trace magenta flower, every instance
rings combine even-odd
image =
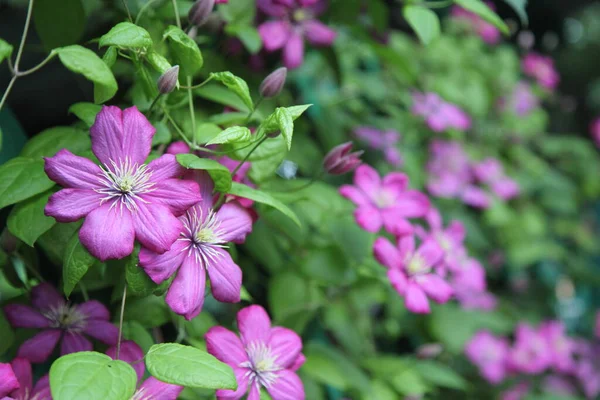
[[[173,155],[190,153],[191,151],[190,147],[183,141],[175,141],[168,146],[166,152],[167,154],[171,154]]]
[[[271,52],[283,49],[283,55],[284,65],[290,69],[294,69],[302,65],[304,57],[304,40],[315,46],[330,46],[338,34],[315,18],[325,10],[325,2],[313,0],[258,0],[257,5],[260,10],[267,15],[276,18],[263,23],[258,28],[265,50]]]
[[[387,275],[392,285],[401,296],[405,297],[405,303],[408,310],[415,313],[430,313],[430,308],[428,297],[441,304],[447,302],[452,295],[452,288],[443,278],[434,271],[434,267],[442,260],[443,251],[434,240],[426,239],[415,251],[415,238],[411,234],[400,238],[396,247],[386,239],[381,237],[374,242],[374,254],[377,261],[388,269]]]
[[[142,248],[139,255],[140,265],[155,283],[160,283],[177,273],[167,292],[166,301],[172,310],[190,320],[199,314],[203,306],[206,274],[210,277],[213,296],[219,301],[228,302],[239,302],[242,279],[242,272],[226,250],[228,242],[241,243],[252,228],[252,218],[246,210],[235,202],[225,203],[218,211],[213,209],[212,196],[213,182],[205,171],[198,171],[193,175],[201,188],[203,200],[192,207],[180,218],[183,227],[179,238],[165,254],[158,254],[150,249]]]
[[[356,169],[354,176],[354,185],[343,185],[340,189],[340,194],[358,206],[354,213],[358,225],[370,232],[376,233],[383,227],[390,233],[397,235],[412,233],[412,227],[406,218],[414,218],[423,217],[427,212],[430,206],[429,201],[424,194],[414,190],[407,190],[408,184],[408,178],[405,174],[393,172],[381,179],[377,171],[368,165],[363,164]]]
[[[92,150],[103,166],[98,166],[88,159],[76,156],[64,149],[51,158],[46,158],[45,171],[51,179],[65,188],[51,196],[45,209],[45,214],[53,217],[60,222],[73,222],[85,217],[79,236],[82,243],[92,255],[101,260],[122,258],[132,253],[135,239],[148,248],[158,253],[167,251],[179,235],[182,225],[176,217],[201,199],[196,183],[177,179],[183,171],[173,155],[164,155],[148,164],[143,164],[151,151],[152,140],[155,130],[145,117],[134,106],[123,111],[116,107],[105,106],[98,114],[91,130]]]
[[[551,356],[551,364],[557,371],[566,373],[572,371],[574,367],[574,343],[566,334],[564,324],[558,321],[548,321],[541,326],[540,330],[547,340],[549,352]]]
[[[448,226],[444,228],[441,214],[437,209],[431,208],[427,214],[426,219],[431,230],[426,235],[435,240],[444,253],[444,265],[452,270],[459,270],[464,252],[463,244],[466,234],[464,226],[460,221],[452,220]]]
[[[522,69],[525,74],[533,78],[543,87],[553,91],[558,85],[560,80],[560,76],[555,68],[553,58],[534,53],[529,53],[522,59]]]
[[[153,377],[148,377],[140,386],[139,383],[143,378],[145,370],[145,366],[143,362],[144,354],[143,350],[133,341],[122,341],[120,348],[119,357],[116,356],[117,350],[117,346],[111,346],[105,353],[115,360],[120,360],[129,363],[134,369],[138,377],[138,388],[130,400],[176,400],[184,388],[180,386],[160,381]]]
[[[48,283],[42,283],[32,288],[30,296],[33,307],[20,304],[7,304],[4,309],[7,319],[14,328],[25,328],[44,329],[39,333],[25,341],[19,348],[17,357],[25,358],[34,363],[42,363],[48,358],[57,344],[62,339],[60,351],[61,355],[82,351],[89,351],[93,350],[93,345],[83,334],[110,345],[116,344],[118,337],[118,329],[110,321],[110,315],[108,309],[100,302],[93,300],[74,305],[67,303],[55,288]]]
[[[289,329],[281,327],[272,327],[269,316],[261,306],[253,305],[239,311],[237,315],[237,322],[240,333],[240,339],[231,331],[220,326],[211,328],[205,336],[208,352],[233,368],[238,384],[237,390],[217,390],[217,400],[238,400],[249,390],[248,400],[259,400],[261,386],[265,388],[274,400],[305,400],[304,386],[296,373],[305,360],[302,350],[302,340],[296,333]]]
[[[404,163],[402,156],[396,147],[396,146],[400,139],[400,134],[393,130],[382,131],[371,127],[363,126],[354,129],[354,135],[372,148],[378,150],[383,151],[385,159],[388,163],[395,167],[401,167]]]
[[[474,165],[473,169],[475,177],[481,182],[489,185],[492,191],[499,197],[504,200],[509,200],[519,195],[520,191],[520,188],[517,182],[505,175],[502,164],[499,160],[492,158],[488,158],[481,162]]]
[[[533,110],[539,106],[540,100],[533,92],[531,86],[525,82],[518,82],[509,97],[501,100],[499,105],[501,110],[510,110],[515,114],[522,117],[529,115]]]
[[[470,339],[465,348],[465,353],[469,360],[478,367],[482,376],[488,381],[493,384],[497,384],[503,381],[507,373],[507,369],[506,364],[508,355],[509,347],[508,343],[506,339],[497,337],[485,330],[478,332]]]
[[[548,348],[548,342],[543,332],[537,330],[526,324],[522,323],[517,327],[516,334],[516,340],[514,346],[510,351],[509,360],[509,364],[512,370],[528,374],[537,374],[542,372],[552,364],[552,354]]]
[[[0,364],[0,397],[4,400],[52,400],[48,375],[43,375],[34,386],[33,383],[32,368],[29,360],[17,357],[9,364]]]
[[[323,167],[326,172],[332,175],[343,175],[356,169],[362,162],[360,158],[364,152],[362,151],[351,152],[353,144],[351,141],[336,146],[329,151],[323,160]]]
[[[501,33],[495,26],[484,20],[476,14],[473,13],[459,6],[454,6],[452,9],[452,16],[459,21],[463,21],[477,34],[481,37],[483,41],[490,45],[497,44],[501,39]],[[490,2],[484,2],[493,10],[495,10],[494,5]]]
[[[593,139],[597,147],[600,147],[600,118],[598,118],[594,120],[590,126],[590,131]]]
[[[436,93],[431,92],[423,94],[416,92],[413,95],[413,105],[411,110],[414,115],[422,117],[430,129],[435,132],[443,132],[449,129],[466,130],[470,129],[471,125],[471,119],[467,114],[456,105],[446,102]]]

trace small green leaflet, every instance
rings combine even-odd
[[[248,141],[251,137],[251,133],[249,129],[245,127],[238,126],[234,126],[226,129],[222,131],[215,137],[205,144],[208,145],[219,144],[234,143],[239,143]]]
[[[293,118],[289,111],[285,108],[278,108],[275,113],[275,117],[277,121],[281,131],[281,133],[286,141],[286,144],[289,151],[291,149],[292,141],[294,126]]]
[[[278,210],[291,219],[299,226],[302,225],[294,212],[286,205],[279,200],[267,193],[233,181],[229,194],[230,194],[249,199],[272,207]]]
[[[179,164],[188,169],[205,170],[209,173],[215,185],[215,190],[222,192],[228,192],[231,187],[232,180],[230,171],[226,167],[214,160],[204,158],[200,158],[192,154],[178,154],[176,157]]]
[[[92,103],[84,102],[78,102],[80,103],[75,103],[70,107],[68,111],[76,116],[81,120],[89,127],[91,127],[95,121],[97,114],[101,111],[101,106]]]
[[[439,19],[436,13],[429,9],[418,5],[407,5],[403,7],[403,14],[406,20],[416,33],[420,40],[424,45],[428,45],[430,43],[440,35],[440,24]]]
[[[101,37],[99,43],[99,47],[112,46],[122,49],[146,49],[152,46],[153,42],[149,33],[144,29],[130,22],[121,22],[113,27],[110,31]]]
[[[194,76],[203,66],[203,58],[199,48],[195,41],[190,38],[186,33],[176,26],[169,26],[163,35],[163,38],[167,39],[170,44],[169,48],[177,66],[178,64],[181,70],[180,77]]]
[[[0,64],[5,58],[9,58],[11,55],[13,50],[13,46],[1,39],[0,40]]]
[[[455,0],[456,4],[476,14],[488,22],[494,25],[498,28],[505,34],[509,34],[510,30],[504,21],[481,0]]]
[[[230,72],[226,71],[226,72],[211,73],[209,77],[222,83],[229,89],[237,95],[244,103],[249,110],[253,110],[254,106],[249,90],[247,83],[243,79],[238,77],[234,75]]]

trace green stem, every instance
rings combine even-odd
[[[4,104],[15,82],[18,77],[15,74],[10,81],[5,91],[1,100],[0,101],[0,110],[2,110]]]
[[[120,313],[119,328],[119,332],[117,346],[116,357],[117,361],[119,359],[120,349],[122,337],[122,332],[124,315],[124,311],[126,302],[127,288],[127,283],[125,283],[122,300]]]
[[[133,20],[129,9],[127,4],[127,0],[122,0],[122,3],[127,13],[129,21],[133,23]]]
[[[258,106],[260,105],[264,98],[261,95],[255,104],[253,108],[247,117],[245,121],[245,124],[247,124],[250,120]]]
[[[211,75],[209,78],[199,84],[191,86],[190,87],[188,82],[188,86],[180,86],[180,88],[185,89],[196,89],[201,87],[210,82],[213,78]]]
[[[246,155],[243,159],[236,167],[231,174],[232,178],[242,166],[249,158],[252,153],[263,143],[268,139],[268,136],[264,136],[261,140],[259,140],[256,144]]]
[[[135,24],[137,25],[139,20],[149,6],[157,0],[150,0],[142,6],[139,11],[137,15],[135,20]]]
[[[324,171],[320,171],[319,173],[311,178],[310,181],[303,185],[284,191],[283,192],[287,193],[291,193],[299,191],[311,186],[313,184],[319,180],[324,176]]]
[[[56,53],[52,52],[45,58],[45,59],[36,66],[28,70],[21,72],[17,72],[14,74],[18,77],[20,77],[25,76],[35,72],[40,69],[44,66],[55,57]]]
[[[192,147],[192,144],[186,136],[185,134],[180,128],[170,115],[167,110],[163,107],[163,111],[169,121],[173,126],[181,137],[186,143],[188,146]]]
[[[159,93],[153,101],[150,106],[147,112],[149,114],[162,95],[162,93]]]
[[[196,148],[196,128],[195,113],[193,100],[193,96],[191,87],[192,77],[188,75],[187,79],[187,83],[190,88],[188,88],[188,95],[189,107],[190,115],[192,126],[192,139],[193,147]]]
[[[181,22],[179,12],[177,5],[177,0],[172,0],[176,21],[177,26],[181,29]]]

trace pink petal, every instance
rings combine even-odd
[[[100,206],[102,200],[105,196],[89,189],[63,189],[51,195],[45,207],[44,211],[45,215],[53,217],[59,222],[74,222],[86,216],[92,211]]]
[[[395,201],[393,208],[398,215],[411,218],[424,217],[430,209],[430,202],[426,195],[417,191],[411,190],[400,195]]]
[[[121,210],[119,206],[111,208],[110,203],[106,203],[92,212],[86,217],[79,234],[81,242],[92,255],[102,261],[109,259],[117,259],[125,257],[133,252],[135,233],[131,214],[127,209]]]
[[[153,191],[141,197],[151,203],[159,203],[167,206],[174,215],[180,216],[192,206],[201,200],[198,184],[194,181],[175,179],[168,179],[162,181],[156,185]]]
[[[236,265],[229,254],[226,250],[219,248],[213,249],[217,253],[213,258],[208,258],[208,262],[206,265],[206,269],[209,275],[211,283],[211,290],[214,297],[218,300],[223,302],[234,303],[240,301],[242,278],[242,272],[238,265]]]
[[[253,385],[250,388],[249,394],[248,395],[247,400],[260,400],[260,387],[259,383],[255,381]]]
[[[182,176],[185,172],[185,168],[178,163],[176,157],[171,154],[166,154],[152,161],[148,165],[148,171],[152,173],[152,180],[155,182],[159,182],[168,179],[178,178]]]
[[[90,319],[97,320],[101,320],[108,321],[110,318],[110,313],[106,306],[100,302],[95,300],[90,300],[76,306],[77,310],[86,316],[88,320]]]
[[[34,307],[40,310],[44,310],[50,308],[58,308],[66,303],[64,298],[58,291],[54,286],[48,283],[44,282],[35,286],[31,291],[30,295],[31,297],[31,302]]]
[[[442,218],[440,213],[437,209],[432,207],[433,208],[430,208],[426,216],[426,219],[429,225],[432,230],[440,230],[442,227],[443,223]]]
[[[267,388],[267,389],[273,400],[301,400],[305,399],[305,394],[302,382],[296,373],[286,369],[278,372],[276,381]]]
[[[176,240],[169,251],[162,254],[158,254],[147,249],[142,248],[139,254],[139,264],[144,269],[147,274],[155,283],[159,284],[172,276],[182,263],[184,258],[186,256],[188,243],[182,240]]]
[[[196,255],[193,253],[184,258],[175,278],[171,284],[165,298],[166,302],[175,313],[182,315],[188,320],[190,320],[199,314],[204,302],[204,296],[206,275],[205,271]]]
[[[264,49],[270,52],[280,49],[286,44],[291,33],[291,28],[289,23],[281,20],[269,21],[262,24],[257,28],[262,40]]]
[[[183,229],[181,221],[175,217],[167,207],[160,204],[146,204],[142,202],[137,202],[138,207],[136,211],[133,215],[133,222],[135,229],[135,236],[142,245],[150,250],[161,254],[169,250],[178,237]]]
[[[168,147],[166,151],[167,154],[171,154],[173,155],[190,153],[191,149],[190,148],[184,141],[177,141],[172,143],[168,146]]]
[[[64,336],[61,344],[61,348],[60,355],[64,355],[84,351],[92,351],[93,347],[92,343],[81,334],[71,332],[67,332]]]
[[[356,187],[349,185],[342,185],[339,190],[339,193],[344,197],[348,199],[358,206],[370,204],[370,201],[361,190]]]
[[[0,397],[4,397],[14,390],[19,388],[20,384],[10,364],[0,363]],[[14,362],[21,359],[14,359],[13,364]]]
[[[248,361],[248,356],[238,336],[229,330],[220,326],[216,326],[209,329],[205,336],[207,351],[221,361],[232,366],[237,366],[247,361]]]
[[[52,400],[51,392],[48,375],[43,376],[45,377],[40,378],[36,384],[32,393],[31,394],[31,400]]]
[[[22,357],[27,359],[33,363],[41,363],[45,362],[52,352],[61,337],[62,333],[59,329],[51,329],[49,330],[45,330],[37,334],[33,337],[22,343],[17,354],[18,357]]]
[[[443,250],[436,241],[430,238],[425,240],[421,245],[417,251],[417,254],[422,258],[425,263],[427,267],[431,267],[437,264],[442,258],[444,254]]]
[[[326,25],[320,22],[315,19],[310,19],[302,24],[306,38],[312,45],[317,46],[330,46],[335,40],[337,36],[337,32],[330,28]]]
[[[117,343],[118,339],[118,329],[115,325],[108,321],[96,320],[88,320],[85,327],[84,332],[91,337],[109,345],[113,345]]]
[[[302,341],[298,334],[289,329],[281,327],[274,327],[271,331],[271,336],[268,343],[272,353],[271,354],[276,357],[276,364],[281,367],[286,368],[290,368],[301,354],[302,348]]]
[[[13,328],[48,328],[50,325],[50,321],[42,315],[36,310],[29,306],[18,304],[10,304],[4,307],[4,312],[7,319]]]
[[[232,367],[238,384],[237,390],[227,390],[221,389],[216,391],[217,400],[237,400],[243,397],[246,393],[248,389],[248,369],[236,367]]]
[[[430,308],[429,303],[426,296],[424,292],[420,287],[420,286],[414,283],[409,283],[407,287],[405,299],[405,304],[407,309],[412,312],[420,314],[425,314],[430,313]]]
[[[306,357],[303,355],[305,354],[300,353],[296,359],[289,368],[290,370],[295,371],[296,371],[303,366],[302,365],[306,362]]]
[[[371,196],[379,192],[382,184],[381,179],[378,172],[373,168],[369,165],[363,164],[356,169],[354,176],[354,182],[355,186],[362,190],[366,195]]]
[[[163,382],[153,377],[150,377],[144,381],[134,396],[135,400],[176,400],[184,388],[184,387]]]
[[[456,243],[460,243],[464,241],[466,235],[466,231],[464,226],[461,222],[457,221],[452,221],[446,230],[446,234]]]
[[[92,189],[100,187],[99,178],[102,174],[100,167],[88,159],[77,156],[65,149],[58,152],[54,157],[45,158],[45,171],[49,178],[63,187],[71,188]]]
[[[304,57],[304,42],[302,37],[298,32],[293,32],[289,37],[285,45],[283,52],[284,65],[289,69],[293,69],[297,68],[302,65]]]
[[[248,211],[236,202],[230,202],[223,205],[219,210],[216,215],[220,222],[220,226],[219,228],[223,233],[221,237],[223,241],[240,243],[244,241],[246,236],[252,231],[252,217]]]
[[[382,237],[378,237],[374,243],[373,248],[374,255],[377,261],[381,264],[388,268],[399,268],[402,264],[403,260],[397,247],[392,244],[388,239]]]
[[[251,342],[263,343],[267,343],[270,337],[271,323],[270,318],[262,306],[255,305],[251,305],[239,311],[237,315],[238,328],[243,342],[247,347]]]
[[[451,286],[443,279],[439,276],[435,274],[428,274],[423,276],[418,277],[417,282],[421,288],[425,291],[427,295],[435,301],[441,304],[447,302],[453,294],[453,290]]]
[[[468,205],[478,208],[486,208],[490,206],[490,198],[489,194],[482,189],[474,186],[470,186],[466,188],[461,196],[463,202]]]
[[[363,205],[365,206],[360,206],[354,211],[354,215],[357,223],[360,227],[369,232],[373,233],[377,233],[381,229],[383,221],[382,220],[382,216],[380,210],[372,206],[368,205]]]
[[[398,238],[398,247],[402,260],[406,260],[408,257],[412,257],[415,249],[415,240],[414,236],[411,235]]]
[[[398,269],[389,269],[387,273],[388,278],[393,288],[402,296],[406,295],[406,291],[408,283],[406,276],[403,272]]]
[[[392,193],[399,194],[403,193],[407,190],[409,179],[407,175],[403,173],[393,172],[386,175],[383,179],[382,185],[384,189]]]
[[[32,369],[30,361],[24,358],[17,357],[11,362],[10,366],[18,382],[19,389],[11,393],[11,397],[13,397],[16,399],[27,399],[31,390],[33,386]]]
[[[138,382],[142,379],[145,371],[145,367],[143,362],[137,362],[143,360],[144,356],[143,350],[134,341],[128,340],[124,340],[120,346],[119,356],[117,359],[117,346],[115,345],[110,347],[106,350],[106,354],[110,357],[115,360],[120,360],[129,363],[134,369],[138,377]]]
[[[381,210],[381,214],[383,222],[384,227],[387,232],[395,236],[399,237],[413,234],[415,230],[413,226],[409,221],[398,215],[395,209],[385,209]]]

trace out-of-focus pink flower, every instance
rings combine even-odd
[[[341,175],[352,171],[362,163],[360,157],[363,153],[363,151],[359,151],[351,153],[353,142],[346,142],[335,147],[328,152],[323,161],[324,170],[328,173],[334,175]]]
[[[534,93],[532,90],[531,85],[526,82],[522,81],[517,83],[512,92],[507,98],[502,98],[499,104],[501,110],[508,110],[521,117],[529,115],[533,110],[539,106],[540,100]]]
[[[168,147],[166,151],[167,154],[171,154],[173,155],[190,153],[191,149],[190,148],[184,141],[177,141],[172,143],[168,146]]]
[[[541,326],[541,331],[548,343],[548,351],[551,355],[551,365],[556,371],[565,373],[572,371],[574,364],[574,360],[573,356],[574,350],[574,344],[570,338],[566,334],[564,324],[558,321],[548,321]]]
[[[517,328],[516,333],[516,340],[514,345],[510,352],[509,363],[511,370],[527,374],[538,374],[542,372],[551,365],[553,356],[548,347],[548,342],[543,332],[539,329],[537,330],[522,322]]]
[[[3,398],[20,387],[20,385],[16,375],[11,365],[12,364],[0,363],[0,398]]]
[[[507,373],[506,365],[509,348],[507,339],[497,337],[485,330],[478,332],[470,339],[465,348],[465,352],[470,361],[478,367],[482,376],[492,384],[497,384],[503,381]]]
[[[577,396],[577,390],[573,384],[566,376],[556,375],[550,375],[545,377],[541,385],[544,392],[548,394],[562,396]]]
[[[361,126],[354,129],[354,135],[372,148],[378,150],[383,151],[386,161],[395,167],[401,167],[404,161],[400,153],[396,147],[400,139],[400,134],[393,130],[382,131],[368,126]]]
[[[337,36],[336,32],[315,18],[324,11],[325,3],[321,1],[309,0],[257,0],[257,6],[264,14],[276,18],[263,23],[257,28],[262,39],[264,49],[269,52],[283,49],[283,58],[285,66],[290,69],[295,69],[303,63],[304,55],[304,40],[315,46],[330,46]]]
[[[484,20],[479,16],[457,5],[452,8],[452,17],[458,20],[463,21],[469,25],[473,31],[481,37],[483,41],[491,45],[496,44],[501,40],[501,32],[492,24]],[[490,2],[484,2],[493,10],[495,10],[494,5]]]
[[[463,244],[466,234],[464,226],[460,221],[452,220],[448,226],[444,228],[441,214],[436,208],[431,208],[425,217],[429,225],[430,230],[427,235],[437,242],[440,247],[444,252],[444,266],[452,270],[459,270],[461,259],[464,251]]]
[[[93,300],[74,305],[67,303],[55,288],[48,283],[41,283],[31,290],[31,302],[33,307],[20,304],[10,304],[3,307],[8,321],[14,328],[42,329],[42,331],[31,338],[22,343],[18,350],[17,357],[25,358],[34,363],[42,363],[47,360],[57,344],[62,339],[60,351],[61,355],[82,351],[91,351],[94,347],[84,334],[109,345],[116,344],[118,337],[118,328],[110,322],[110,315],[108,309],[100,302]]]
[[[430,206],[428,198],[422,193],[414,190],[408,190],[408,177],[402,173],[392,172],[381,179],[377,171],[364,163],[356,169],[354,177],[354,185],[343,185],[340,189],[340,194],[350,200],[358,206],[354,213],[357,223],[364,229],[370,232],[376,233],[383,227],[390,233],[396,235],[404,235],[412,232],[412,227],[406,218],[414,218],[423,217],[428,211]]]
[[[392,285],[399,294],[404,297],[407,309],[415,313],[430,313],[428,297],[441,304],[449,300],[453,292],[449,284],[439,275],[435,272],[434,267],[442,260],[443,251],[433,239],[427,239],[416,249],[414,235],[410,235],[399,238],[396,247],[386,239],[381,237],[375,241],[373,250],[376,260],[388,269],[387,274]]]
[[[555,68],[553,58],[545,56],[532,52],[525,56],[522,61],[522,69],[525,74],[535,79],[541,86],[551,90],[555,89],[558,85],[560,81],[560,76]]]
[[[489,185],[492,191],[500,198],[504,200],[509,200],[519,195],[520,191],[520,188],[517,182],[505,175],[503,167],[499,160],[492,158],[488,158],[474,165],[473,169],[475,177],[481,182]]]
[[[272,327],[270,319],[265,310],[261,306],[253,305],[239,311],[237,317],[238,328],[240,332],[240,338],[230,331],[220,326],[211,328],[206,335],[207,351],[221,361],[229,365],[233,368],[238,384],[237,390],[217,390],[217,399],[221,400],[232,399],[239,399],[249,390],[248,399],[255,400],[260,399],[260,390],[263,386],[274,400],[305,400],[303,383],[295,372],[301,367],[305,360],[302,350],[302,340],[294,331],[280,327]]]
[[[421,93],[415,92],[412,97],[413,99],[412,113],[423,118],[430,129],[439,133],[449,129],[466,130],[470,129],[471,125],[471,118],[462,110],[456,105],[446,102],[436,93],[431,92],[427,93]]]
[[[598,118],[594,120],[590,126],[590,131],[593,139],[597,147],[600,147],[600,118]]]
[[[34,386],[33,379],[32,369],[30,361],[24,358],[17,357],[9,364],[0,364],[0,394],[3,400],[52,400],[48,375],[42,376]],[[3,374],[3,370],[2,366],[7,366],[11,371],[7,374]]]
[[[521,382],[514,385],[510,388],[504,392],[503,392],[501,396],[501,400],[523,400],[529,392],[530,388],[530,384],[527,382]]]
[[[497,305],[497,298],[491,293],[487,291],[477,291],[467,286],[464,286],[453,282],[453,289],[455,293],[455,296],[462,308],[466,310],[472,310],[493,311]]]

